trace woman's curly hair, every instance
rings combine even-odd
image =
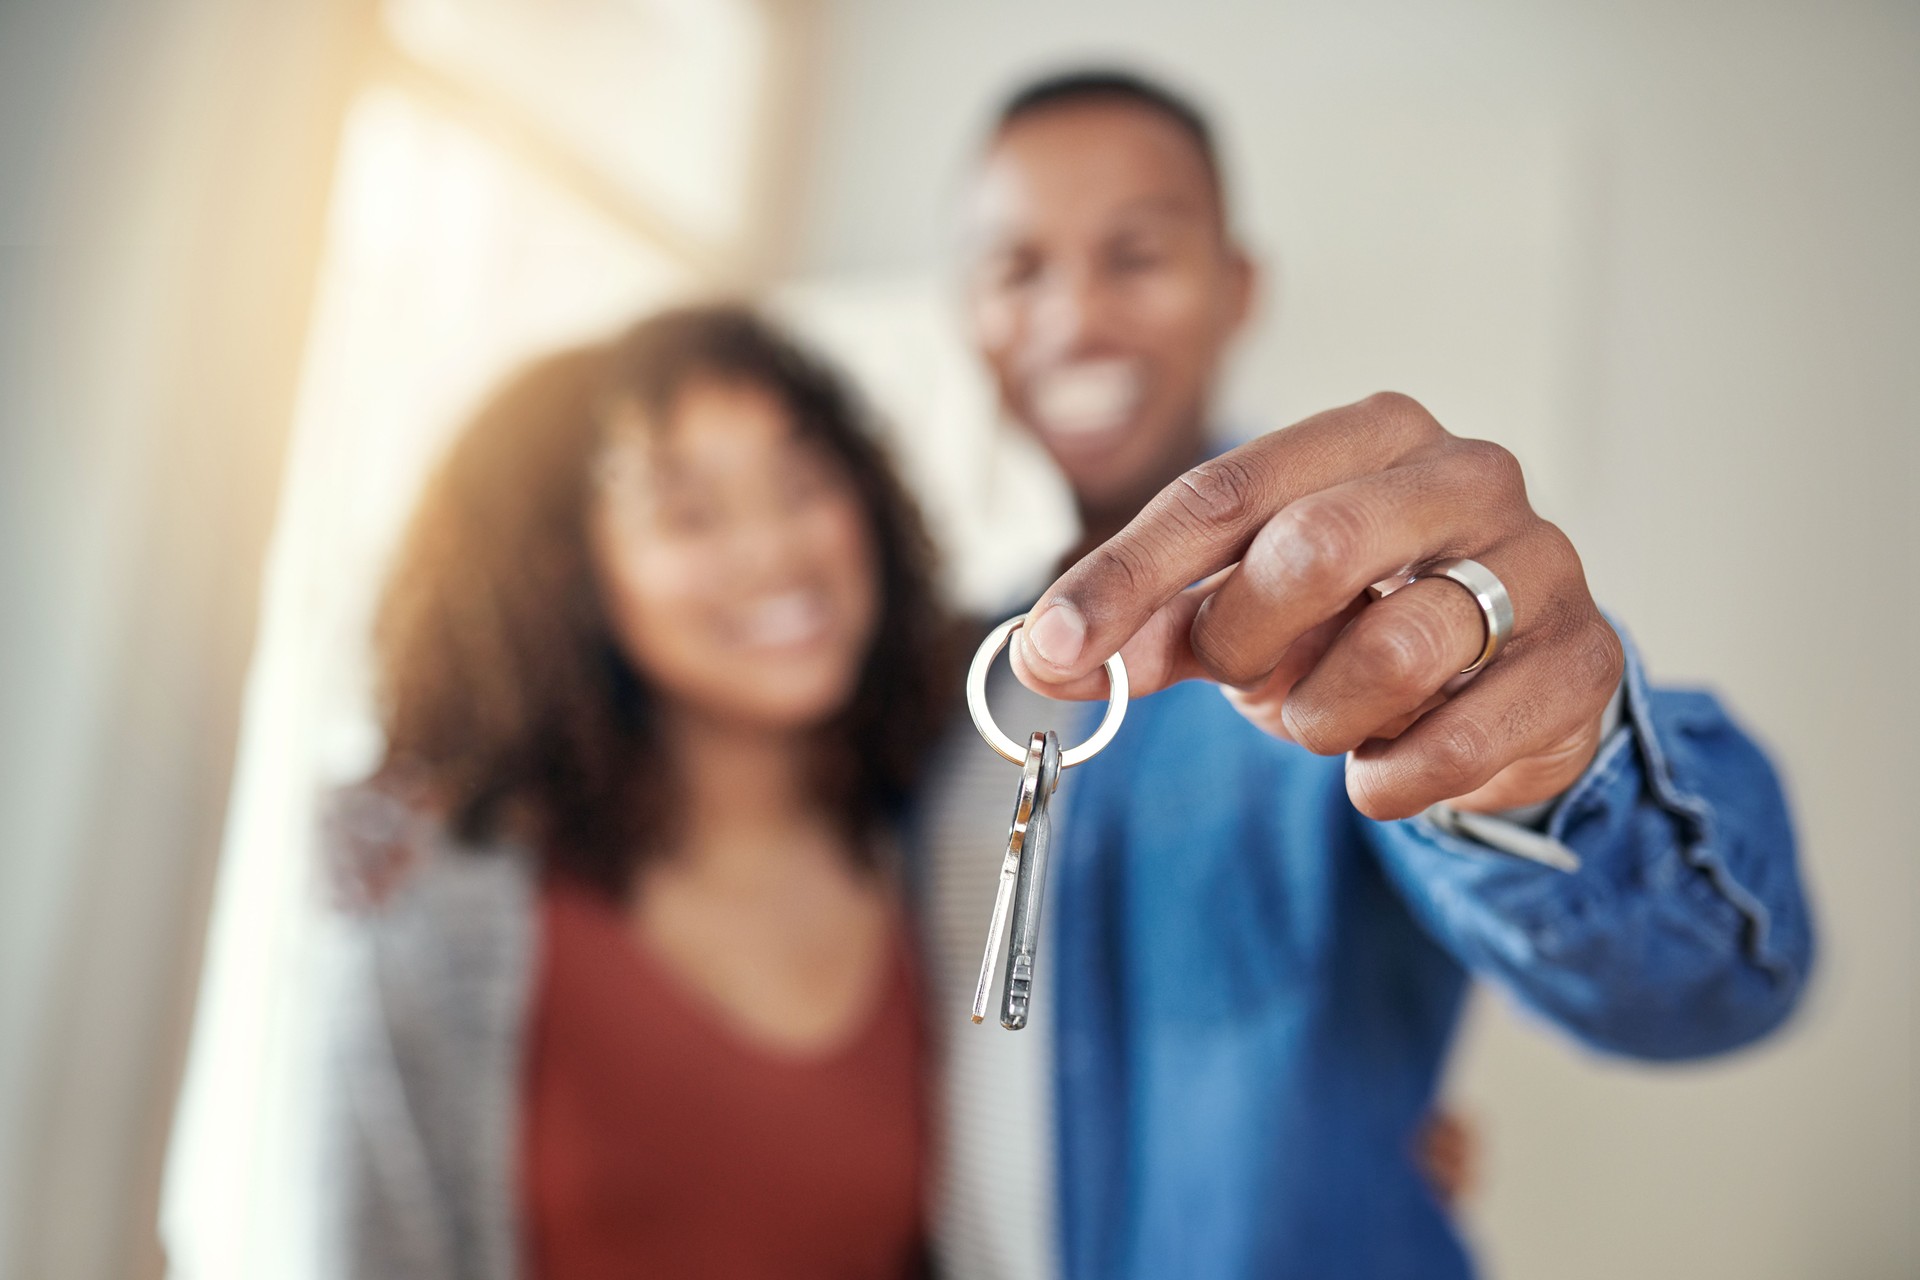
[[[840,377],[743,306],[716,305],[672,310],[645,320],[609,342],[574,347],[539,359],[508,380],[467,424],[427,485],[398,552],[377,617],[374,637],[379,705],[388,744],[383,774],[428,797],[458,841],[481,842],[503,834],[530,842],[546,866],[615,895],[624,894],[636,867],[673,839],[672,803],[678,784],[657,730],[654,694],[615,641],[592,563],[588,532],[595,468],[616,406],[637,405],[651,422],[665,421],[688,383],[709,380],[763,387],[788,408],[799,432],[822,445],[848,474],[867,517],[879,567],[880,618],[854,694],[846,709],[822,730],[819,782],[861,849],[874,823],[897,813],[945,716],[954,680],[953,630],[935,592],[933,551],[921,520]]]

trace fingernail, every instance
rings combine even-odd
[[[1087,627],[1085,621],[1074,607],[1065,603],[1055,603],[1047,608],[1037,620],[1024,628],[1030,648],[1050,665],[1062,671],[1069,670],[1078,659],[1084,647]]]

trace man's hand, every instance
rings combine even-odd
[[[1361,812],[1381,820],[1410,816],[1441,800],[1478,812],[1520,807],[1556,796],[1582,773],[1597,752],[1602,715],[1623,673],[1622,646],[1590,596],[1577,553],[1563,533],[1531,510],[1517,460],[1497,444],[1454,437],[1407,396],[1384,394],[1307,419],[1199,465],[1157,495],[1127,527],[1076,563],[1040,597],[1012,649],[1016,671],[1028,686],[1057,697],[1101,698],[1106,687],[1098,666],[1116,650],[1124,654],[1134,692],[1145,694],[1190,677],[1217,681],[1249,721],[1322,755],[1348,753],[1347,790]],[[1514,631],[1497,659],[1470,678],[1455,679],[1483,648],[1485,622],[1470,592],[1446,579],[1421,579],[1370,601],[1369,586],[1399,582],[1423,563],[1454,557],[1475,558],[1501,579],[1514,602]]]

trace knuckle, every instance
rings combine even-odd
[[[1424,406],[1410,395],[1392,390],[1383,390],[1370,394],[1361,404],[1378,417],[1401,420],[1410,420],[1421,418],[1431,419]]]
[[[1574,638],[1587,627],[1598,626],[1609,631],[1588,594],[1581,558],[1566,534],[1550,522],[1536,518],[1530,534],[1533,561],[1546,588],[1537,599],[1533,627],[1549,638]]]
[[[1355,501],[1324,493],[1290,504],[1264,529],[1248,559],[1267,562],[1291,578],[1317,578],[1336,573],[1354,561],[1369,537],[1369,516]],[[1256,562],[1256,573],[1264,567]]]
[[[1193,629],[1189,643],[1195,659],[1208,678],[1222,684],[1238,687],[1253,685],[1268,672],[1233,636],[1230,629],[1208,624],[1203,618]]]
[[[1437,724],[1424,752],[1424,777],[1436,791],[1448,797],[1463,794],[1477,785],[1489,772],[1488,766],[1495,758],[1495,745],[1492,736],[1479,721],[1463,716],[1453,716]]]
[[[1225,686],[1246,690],[1260,683],[1271,670],[1271,663],[1260,662],[1257,630],[1251,632],[1235,618],[1222,613],[1223,598],[1217,596],[1203,602],[1187,632],[1186,646],[1203,677]]]
[[[1435,418],[1417,399],[1403,393],[1392,391],[1380,391],[1369,396],[1361,403],[1368,413],[1414,443],[1425,443],[1447,434]]]
[[[1254,469],[1247,461],[1230,454],[1203,463],[1183,473],[1169,490],[1170,498],[1187,522],[1200,527],[1242,525],[1254,513],[1255,499],[1260,487]]]
[[[1146,541],[1133,538],[1115,538],[1104,543],[1090,553],[1087,562],[1088,576],[1108,589],[1116,588],[1130,599],[1150,588],[1154,580],[1154,559]]]
[[[1353,746],[1337,733],[1329,707],[1296,693],[1284,701],[1281,708],[1281,721],[1291,739],[1311,753],[1323,756],[1340,755]]]
[[[1544,519],[1536,519],[1535,534],[1541,545],[1548,569],[1555,580],[1576,580],[1584,586],[1584,567],[1580,555],[1567,534],[1557,525]]]
[[[1448,664],[1440,631],[1429,608],[1413,605],[1390,621],[1359,629],[1354,636],[1356,658],[1369,682],[1402,697],[1425,694]]]
[[[1573,661],[1575,676],[1590,690],[1610,694],[1622,677],[1625,664],[1624,647],[1614,629],[1602,619],[1596,618],[1578,643]]]
[[[1525,475],[1521,462],[1511,450],[1495,442],[1482,439],[1460,439],[1455,446],[1459,454],[1472,468],[1475,474],[1495,495],[1518,498],[1525,502]]]
[[[1193,657],[1210,681],[1239,688],[1258,683],[1268,670],[1216,630],[1195,631],[1193,638]]]

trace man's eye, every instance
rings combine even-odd
[[[994,265],[992,277],[997,286],[1003,288],[1021,288],[1031,283],[1040,275],[1041,265],[1037,255],[1019,253],[1004,255],[997,259]]]
[[[1166,255],[1159,247],[1143,245],[1122,245],[1109,254],[1109,267],[1117,273],[1125,274],[1149,271],[1157,268],[1165,261]]]

